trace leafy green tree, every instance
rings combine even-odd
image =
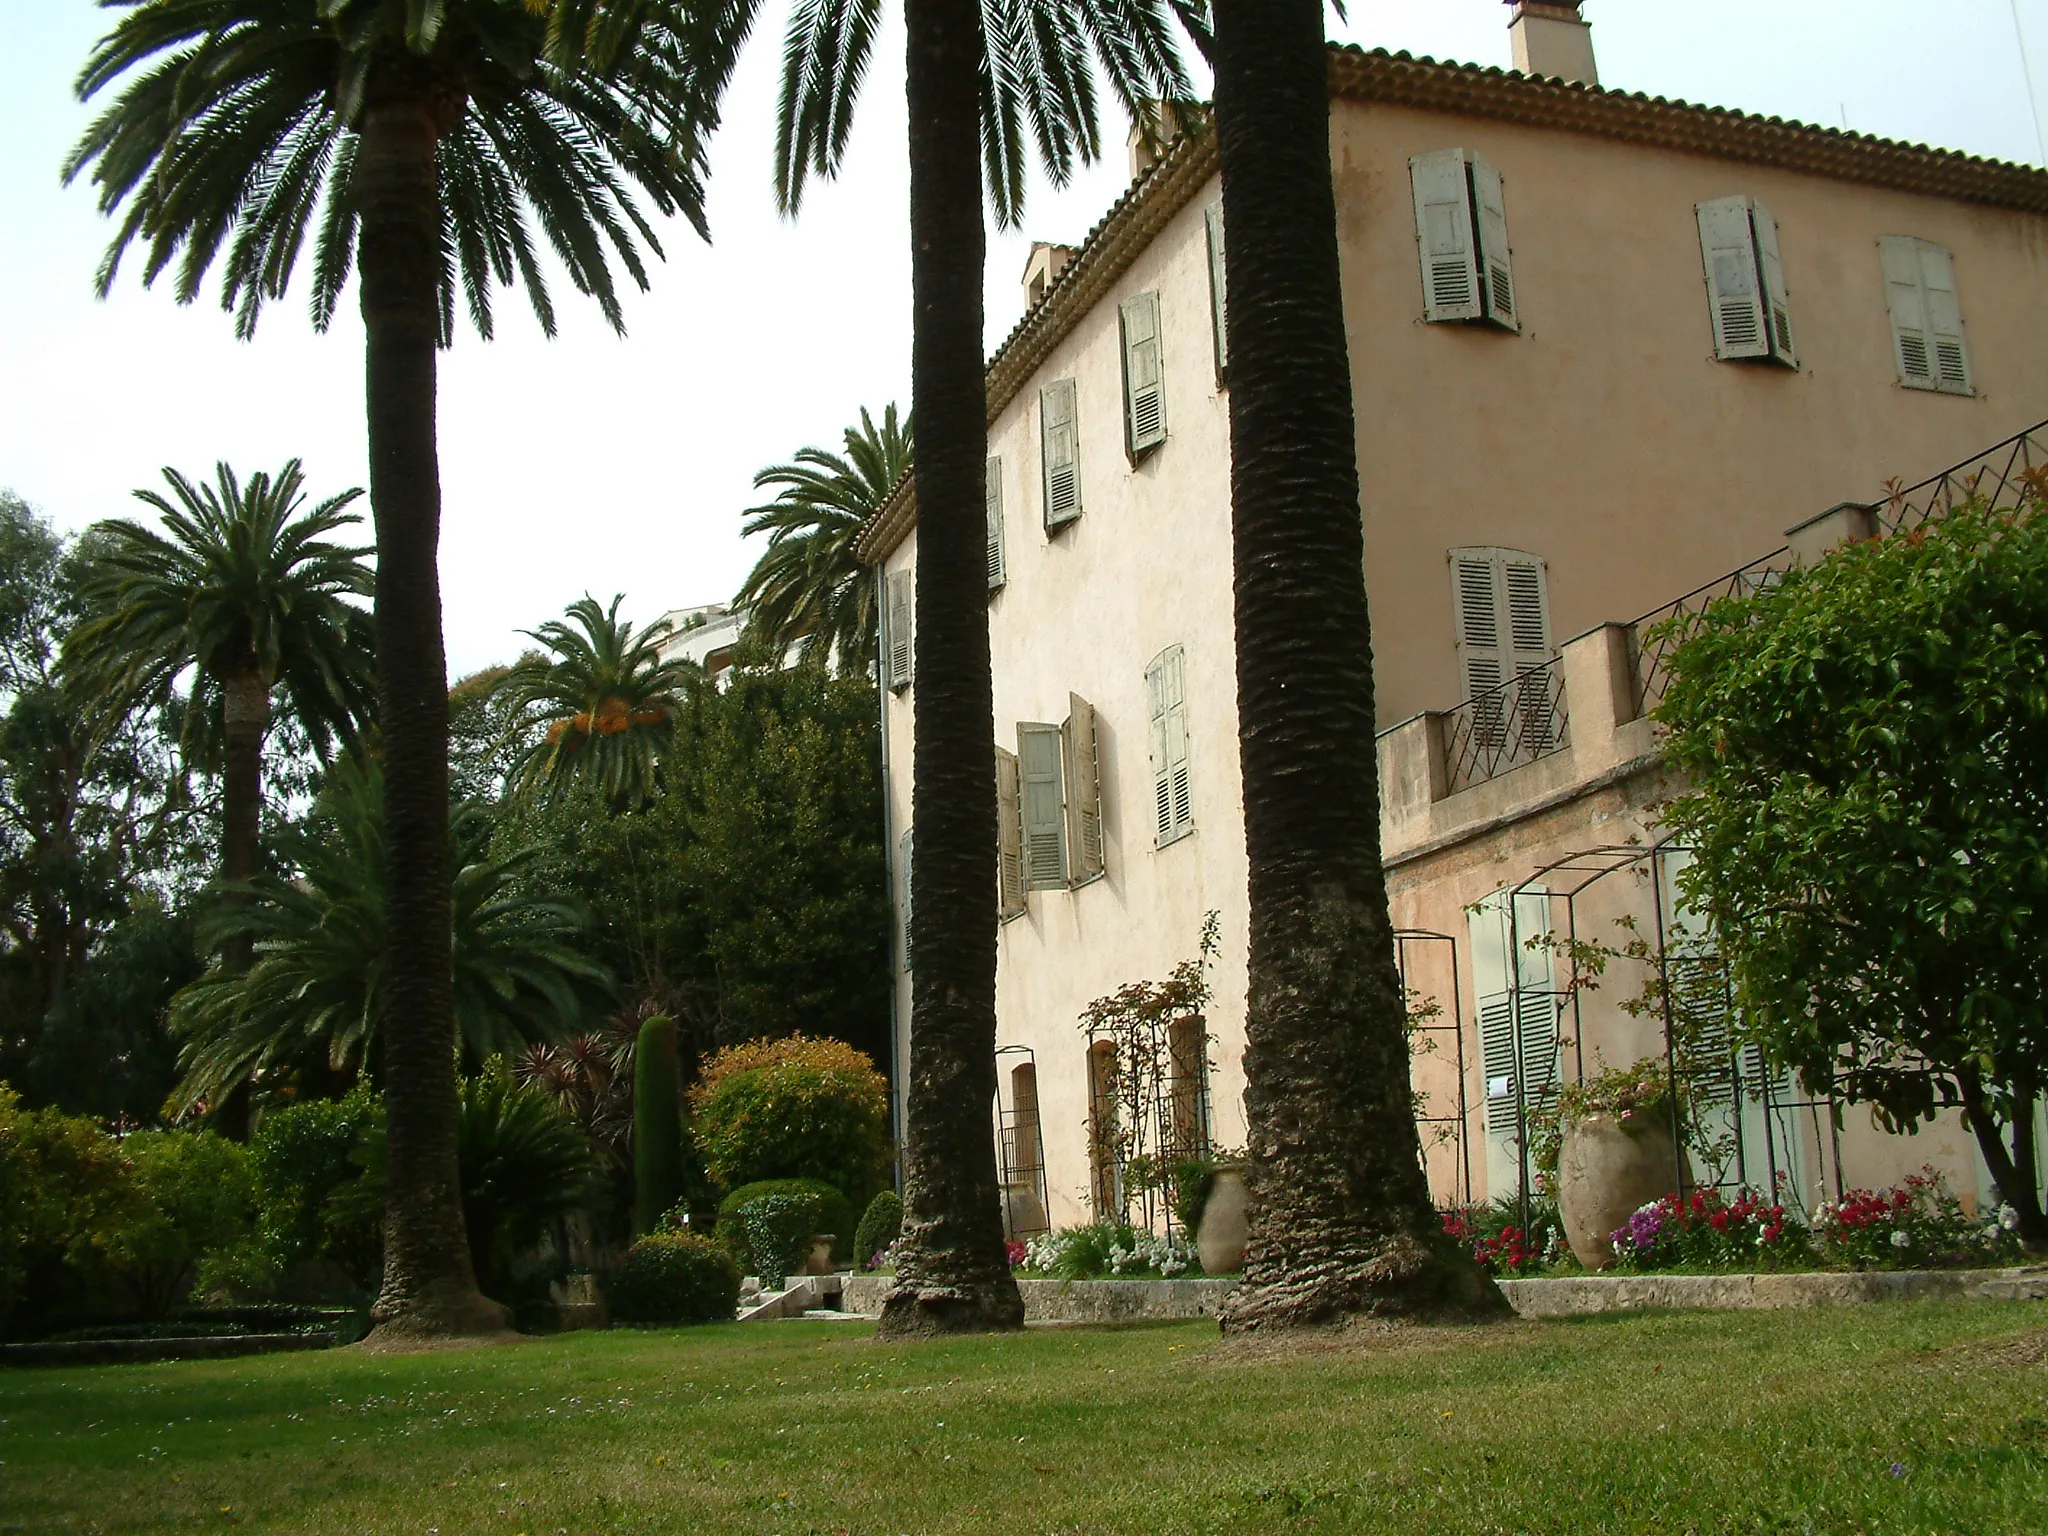
[[[222,302],[248,337],[265,302],[283,296],[302,249],[313,248],[312,318],[324,331],[352,274],[358,275],[366,340],[366,415],[378,576],[375,616],[378,710],[390,780],[390,935],[383,986],[392,1180],[380,1328],[398,1336],[495,1332],[503,1315],[477,1293],[457,1197],[455,1039],[451,975],[447,691],[436,549],[441,511],[435,407],[437,348],[452,341],[458,303],[488,338],[493,285],[519,283],[550,335],[555,311],[534,244],[535,223],[574,286],[623,329],[612,260],[644,288],[643,250],[661,251],[647,212],[683,213],[702,234],[704,145],[752,7],[641,0],[626,19],[589,0],[137,0],[95,49],[77,81],[82,100],[121,86],[67,160],[66,180],[89,173],[103,211],[121,221],[98,278],[104,294],[131,245],[145,251],[145,281],[175,268],[178,299],[191,301],[220,257]]]
[[[264,874],[238,888],[246,899],[210,915],[212,932],[240,931],[253,939],[257,958],[246,972],[219,967],[177,997],[171,1027],[185,1041],[175,1105],[182,1110],[225,1094],[252,1077],[287,1076],[302,1091],[340,1091],[359,1073],[378,1071],[377,1035],[384,1026],[383,991],[390,981],[389,834],[383,810],[383,776],[374,763],[350,756],[337,761],[309,823],[280,848],[293,874]],[[451,823],[453,946],[451,986],[460,1050],[471,1063],[569,1033],[606,996],[608,978],[578,946],[589,919],[578,905],[516,888],[531,853],[491,856],[489,819],[475,806],[464,806]]]
[[[44,1019],[20,1081],[32,1101],[100,1119],[145,1125],[155,1120],[177,1077],[177,1049],[165,1025],[171,998],[203,973],[190,909],[166,910],[155,893],[146,889],[130,896],[125,912],[113,918],[94,939],[79,972]]]
[[[0,1082],[0,1337],[13,1337],[75,1322],[105,1304],[111,1280],[111,1252],[122,1226],[139,1212],[129,1165],[114,1142],[95,1122],[51,1109],[23,1110],[14,1092]]]
[[[755,476],[755,489],[778,489],[773,501],[746,510],[745,536],[768,533],[768,544],[734,600],[748,615],[749,634],[778,658],[793,650],[801,664],[825,666],[835,658],[840,675],[872,675],[878,644],[878,608],[873,578],[853,552],[860,528],[884,503],[912,464],[912,432],[891,402],[879,427],[863,407],[859,426],[845,428],[843,454],[808,446],[797,451],[791,462],[765,468]]]
[[[115,1230],[108,1245],[114,1268],[132,1292],[143,1318],[162,1319],[185,1299],[202,1264],[213,1254],[241,1246],[255,1227],[257,1190],[247,1147],[210,1132],[193,1130],[138,1131],[120,1144],[138,1198],[135,1212]]]
[[[1712,917],[1734,983],[1742,1031],[1816,1087],[1868,1104],[1895,1130],[1921,1126],[1946,1106],[1959,1107],[2029,1249],[2048,1249],[2034,1124],[2048,1077],[2048,628],[2048,485],[2037,472],[2022,508],[1994,510],[1976,502],[1919,531],[1852,545],[1750,597],[1723,599],[1695,618],[1671,656],[1669,683],[1659,710],[1670,760],[1693,785],[1664,814],[1673,838],[1695,852],[1682,887]]]
[[[631,810],[655,793],[659,755],[670,738],[688,683],[701,674],[686,658],[664,658],[660,649],[670,634],[665,620],[638,631],[617,616],[621,595],[605,609],[587,595],[568,607],[569,623],[550,621],[526,633],[546,647],[548,655],[531,654],[509,669],[501,685],[513,716],[539,719],[543,727],[517,772],[516,781],[522,789],[544,794],[555,792],[572,779],[587,777],[596,784],[614,810]]]
[[[988,760],[994,729],[987,613],[985,491],[988,407],[983,374],[985,207],[1006,227],[1020,214],[1032,144],[1056,183],[1099,152],[1095,64],[1136,123],[1153,124],[1150,100],[1190,98],[1171,18],[1203,30],[1197,0],[905,0],[913,325],[911,409],[917,430],[913,797],[919,809],[912,878],[918,893],[909,938],[913,977],[904,1158],[906,1215],[898,1283],[885,1304],[881,1332],[901,1335],[1021,1327],[1023,1307],[1006,1259],[988,1106],[995,1096],[996,791]],[[810,172],[830,175],[842,164],[857,96],[872,52],[878,3],[797,5],[786,37],[777,144],[777,186],[785,209],[795,211]]]

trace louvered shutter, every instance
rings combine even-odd
[[[1519,1188],[1521,1161],[1516,1144],[1525,1107],[1544,1104],[1556,1098],[1560,1076],[1558,1000],[1549,950],[1529,947],[1528,940],[1550,932],[1549,897],[1544,891],[1524,891],[1514,898],[1512,926],[1506,890],[1484,897],[1470,912],[1468,922],[1480,1039],[1489,1192],[1496,1198]]]
[[[1519,330],[1502,183],[1497,169],[1476,153],[1469,158],[1483,289],[1483,306],[1487,318],[1505,329]]]
[[[1044,525],[1049,532],[1080,516],[1081,498],[1078,465],[1076,386],[1073,379],[1060,379],[1045,386],[1041,392],[1041,427],[1044,491]]]
[[[1000,589],[1006,582],[1003,523],[1002,462],[1000,456],[987,459],[985,478],[987,583],[990,591]]]
[[[887,601],[885,617],[885,642],[888,686],[893,690],[901,690],[912,682],[914,626],[914,596],[912,571],[902,569],[887,576]]]
[[[910,970],[912,961],[911,934],[913,903],[913,863],[914,829],[906,829],[900,838],[899,847],[901,894],[900,908],[902,925],[904,968]]]
[[[1771,349],[1748,197],[1735,196],[1699,203],[1696,210],[1712,321],[1715,356],[1722,360],[1769,357]]]
[[[1945,392],[1968,394],[1974,393],[1964,338],[1952,256],[1946,248],[1921,240],[1918,247],[1934,351],[1935,370],[1938,387]]]
[[[1164,441],[1166,435],[1163,400],[1159,300],[1157,292],[1146,292],[1122,303],[1120,310],[1126,406],[1127,449],[1134,459]]]
[[[1488,551],[1452,552],[1452,568],[1459,657],[1465,699],[1480,701],[1474,715],[1474,733],[1487,746],[1498,746],[1505,736],[1504,703],[1497,691],[1507,679],[1509,661],[1501,634],[1498,564]]]
[[[1066,785],[1067,845],[1071,852],[1071,880],[1077,885],[1104,873],[1103,843],[1095,713],[1090,703],[1070,692],[1070,713],[1063,731]]]
[[[1147,671],[1155,813],[1155,844],[1162,847],[1192,827],[1191,787],[1186,703],[1184,650],[1176,645],[1156,658]]]
[[[1209,206],[1206,212],[1210,284],[1212,304],[1212,324],[1216,373],[1219,380],[1226,377],[1228,366],[1226,251],[1222,204],[1218,202]]]
[[[1068,884],[1062,776],[1062,733],[1056,724],[1023,723],[1018,726],[1024,878],[1027,889],[1059,888]]]
[[[1416,156],[1409,161],[1425,302],[1424,319],[1431,322],[1480,319],[1484,315],[1465,151],[1453,149]]]
[[[1498,558],[1504,596],[1509,677],[1521,677],[1546,667],[1553,655],[1543,568],[1539,561],[1503,553]],[[1531,752],[1549,751],[1555,740],[1555,692],[1546,673],[1516,690],[1513,705],[1520,716],[1519,746]]]
[[[999,907],[1002,916],[1013,916],[1024,911],[1026,906],[1022,853],[1022,833],[1019,760],[1017,756],[997,746],[994,753],[997,792]]]
[[[1750,198],[1749,207],[1768,315],[1770,352],[1773,358],[1788,367],[1797,368],[1796,350],[1789,318],[1789,305],[1775,218],[1762,205]]]
[[[1884,237],[1879,243],[1895,340],[1895,356],[1901,383],[1908,387],[1958,393],[1973,392],[1950,253],[1945,248],[1910,237]]]

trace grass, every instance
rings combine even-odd
[[[228,1530],[557,1536],[561,1533],[1295,1532],[1566,1533],[2030,1533],[2048,1531],[2048,1326],[2028,1303],[1925,1303],[1773,1313],[1650,1315],[1441,1332],[1354,1333],[1293,1344],[1220,1344],[1212,1324],[1064,1330],[913,1346],[876,1344],[855,1324],[801,1323],[573,1335],[486,1349],[394,1358],[349,1350],[220,1362],[10,1371],[0,1377],[0,1531],[175,1532]]]

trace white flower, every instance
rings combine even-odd
[[[1896,1230],[1891,1234],[1890,1242],[1895,1248],[1904,1249],[1910,1247],[1912,1240],[1910,1234],[1903,1230]]]
[[[2019,1216],[2015,1208],[2008,1204],[2001,1204],[1997,1213],[1997,1220],[1999,1227],[2007,1231],[2016,1230],[2019,1224]]]

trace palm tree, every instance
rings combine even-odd
[[[1227,270],[1236,645],[1250,906],[1246,1089],[1253,1219],[1242,1283],[1226,1305],[1227,1329],[1319,1321],[1354,1312],[1425,1312],[1505,1303],[1444,1240],[1423,1179],[1411,1091],[1405,1018],[1380,855],[1374,708],[1358,468],[1332,184],[1322,0],[1215,0],[1215,107],[1231,258]]]
[[[333,543],[328,536],[361,520],[344,510],[362,494],[351,488],[303,513],[304,475],[296,458],[273,476],[258,472],[244,484],[224,462],[210,485],[164,469],[171,497],[144,488],[134,494],[161,514],[162,532],[128,520],[102,521],[91,530],[83,595],[89,617],[68,637],[65,660],[80,682],[106,697],[134,700],[167,696],[181,672],[194,669],[193,696],[182,710],[181,745],[187,758],[222,776],[221,880],[238,883],[256,874],[260,858],[261,766],[273,692],[281,690],[290,713],[323,759],[336,738],[351,744],[373,713],[369,611],[349,599],[369,597],[375,585],[362,548]],[[230,960],[245,964],[247,952],[231,949]]]
[[[765,468],[755,476],[755,488],[780,487],[774,501],[746,510],[745,536],[768,532],[769,544],[736,597],[734,604],[747,612],[751,631],[779,656],[795,646],[800,664],[823,665],[835,656],[842,677],[867,672],[874,664],[878,639],[877,596],[854,551],[854,540],[863,523],[882,506],[912,464],[912,433],[891,402],[878,429],[865,407],[858,426],[844,429],[844,454],[806,446],[790,462]]]
[[[1188,100],[1170,16],[1201,31],[1199,0],[905,0],[913,304],[912,416],[917,426],[916,700],[912,779],[917,821],[912,879],[918,892],[908,937],[913,972],[904,1157],[905,1247],[879,1328],[887,1336],[1020,1326],[1023,1306],[1005,1260],[990,1116],[995,1094],[996,802],[990,755],[994,732],[986,592],[985,476],[987,429],[983,367],[984,191],[1001,224],[1014,223],[1023,199],[1030,138],[1055,182],[1100,151],[1093,59],[1136,122],[1153,123],[1146,99]],[[785,210],[796,210],[808,171],[831,174],[842,161],[856,96],[872,50],[878,2],[799,4],[786,39],[777,151],[778,187]]]
[[[342,1091],[362,1073],[375,1077],[390,945],[383,777],[376,764],[350,755],[333,767],[308,823],[286,835],[281,850],[293,875],[260,874],[242,886],[243,902],[225,905],[207,920],[212,934],[252,940],[255,959],[246,971],[220,966],[176,996],[169,1023],[182,1041],[182,1078],[170,1101],[176,1112],[221,1099],[255,1078],[289,1079],[301,1092]],[[607,975],[577,949],[589,926],[588,914],[572,903],[517,893],[517,884],[534,851],[492,857],[490,817],[474,803],[459,807],[451,819],[453,1004],[461,1057],[470,1067],[570,1035],[609,994]]]
[[[282,296],[310,236],[313,320],[324,329],[355,270],[366,336],[366,414],[379,575],[375,613],[379,714],[389,783],[389,944],[384,998],[391,1179],[382,1292],[374,1310],[381,1336],[497,1333],[504,1313],[477,1293],[458,1200],[447,818],[447,697],[436,550],[441,509],[435,424],[436,348],[451,342],[458,297],[481,335],[490,335],[492,286],[519,282],[551,335],[555,310],[537,259],[534,224],[574,285],[622,329],[612,259],[644,288],[642,249],[661,250],[634,188],[662,215],[680,211],[703,233],[703,141],[751,16],[752,0],[640,0],[629,23],[592,0],[138,0],[90,56],[77,84],[83,100],[125,82],[67,160],[67,181],[90,169],[102,210],[121,219],[98,280],[107,292],[129,247],[144,247],[146,282],[175,266],[178,299],[191,301],[220,257],[223,303],[247,337],[266,301]]]
[[[508,671],[502,684],[512,720],[526,724],[538,716],[547,725],[518,768],[514,783],[524,791],[549,795],[581,777],[593,780],[616,812],[642,805],[655,791],[659,753],[669,739],[688,684],[701,673],[687,658],[664,659],[660,648],[672,636],[666,619],[639,630],[616,616],[624,595],[616,595],[607,610],[587,594],[565,610],[573,625],[555,619],[524,633],[547,648],[548,656],[530,653]]]

